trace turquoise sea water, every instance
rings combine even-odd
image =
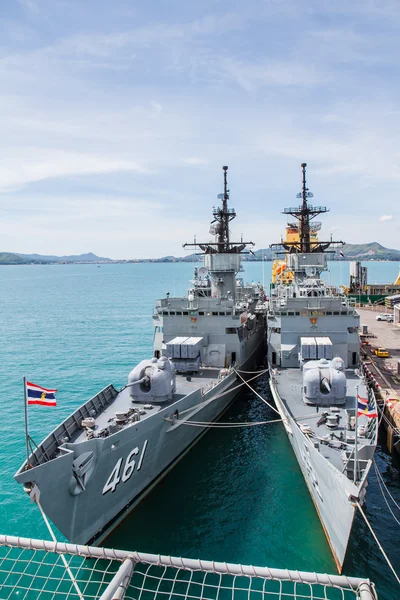
[[[0,268],[0,411],[0,532],[35,537],[49,536],[39,514],[12,477],[24,458],[22,375],[41,385],[59,388],[57,408],[32,407],[29,411],[30,433],[38,441],[77,406],[110,382],[122,386],[133,364],[152,354],[151,316],[155,298],[184,293],[194,264],[165,264],[25,266]],[[214,430],[208,433],[106,541],[107,545],[158,553],[299,569],[334,572],[334,564],[321,527],[282,425],[276,425],[240,429]],[[377,582],[381,600],[400,598],[397,586],[361,518],[357,515],[344,568],[346,574],[367,576]],[[366,506],[367,514],[396,569],[400,572],[399,528],[386,508],[373,473],[371,473]],[[248,391],[244,391],[224,418],[234,421],[266,420],[274,415],[265,405]],[[375,456],[390,491],[400,505],[400,466],[398,460],[389,456],[381,444]],[[398,272],[398,263],[367,263],[370,282],[393,282]],[[348,283],[347,263],[332,263],[330,279],[333,284]],[[248,263],[244,279],[262,281],[262,263]],[[256,385],[260,393],[268,395],[267,380],[262,378]],[[265,263],[265,282],[270,281],[271,263]]]

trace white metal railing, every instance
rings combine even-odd
[[[368,579],[287,570],[181,558],[141,553],[0,535],[0,597],[5,600],[49,600],[68,599],[133,600],[335,600],[377,600],[374,586]]]

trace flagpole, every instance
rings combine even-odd
[[[355,484],[357,480],[358,470],[358,394],[359,386],[356,386],[356,390],[355,421],[355,440],[354,461],[354,482]]]
[[[27,464],[27,468],[29,468],[29,445],[28,438],[29,440],[28,429],[28,422],[27,403],[26,382],[26,378],[24,375],[23,379],[24,391],[24,403],[25,425],[25,430],[26,446]]]

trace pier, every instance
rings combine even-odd
[[[383,411],[382,422],[387,432],[387,446],[391,453],[395,450],[400,453],[400,326],[386,321],[379,321],[375,318],[380,314],[394,313],[391,309],[379,306],[358,307],[361,320],[361,330],[362,350],[365,372],[380,401]],[[384,348],[389,352],[389,357],[378,357],[375,353],[376,348]],[[363,332],[367,325],[367,333]]]

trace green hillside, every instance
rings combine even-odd
[[[28,264],[32,262],[16,254],[5,252],[0,252],[0,265],[11,265]]]
[[[400,251],[383,247],[382,245],[376,242],[361,244],[345,244],[342,250],[346,258],[350,259],[369,260],[373,259],[386,260],[400,260]]]

